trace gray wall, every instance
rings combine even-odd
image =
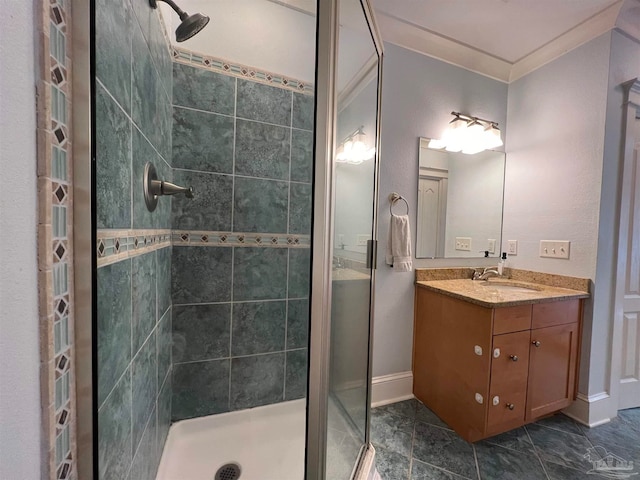
[[[170,271],[171,249],[167,247],[99,268],[97,273],[98,399],[98,441],[100,478],[114,478],[135,480],[154,479],[169,427],[171,394],[170,319]],[[157,13],[151,10],[146,0],[119,0],[116,5],[112,0],[97,0],[96,5],[96,202],[98,230],[170,228],[170,202],[162,198],[155,213],[148,212],[142,197],[142,173],[146,161],[153,161],[161,176],[170,178],[171,128],[171,59]]]
[[[519,240],[518,255],[509,259],[510,267],[596,279],[596,263],[599,254],[598,233],[603,161],[603,145],[611,34],[607,33],[573,50],[511,84],[509,88],[509,135],[507,139],[507,163],[505,189],[504,231],[506,238]],[[585,308],[580,381],[580,392],[587,393],[587,375],[596,360],[590,358],[597,343],[606,342],[607,315],[593,314],[599,307],[603,293],[611,287],[608,282],[599,284]],[[551,238],[571,240],[571,257],[568,261],[539,258],[539,240]],[[605,365],[598,365],[597,369],[604,371]]]
[[[572,51],[511,85],[509,92],[509,126],[505,228],[506,236],[520,236],[522,252],[510,262],[515,267],[591,278],[594,282],[593,296],[586,304],[579,390],[589,396],[608,391],[613,313],[613,291],[617,243],[616,207],[622,130],[622,112],[623,92],[619,85],[640,75],[640,44],[615,30],[603,35]],[[538,240],[550,235],[572,241],[570,261],[556,261],[537,258]],[[547,187],[536,192],[533,179]],[[525,212],[530,213],[531,219],[526,219]]]
[[[11,15],[0,20],[0,105],[0,168],[3,174],[0,196],[0,261],[5,272],[0,281],[0,303],[2,310],[0,317],[0,360],[3,367],[0,374],[0,478],[27,479],[40,478],[40,444],[41,416],[40,393],[37,258],[37,222],[36,151],[35,137],[36,125],[34,91],[35,86],[34,63],[36,57],[34,41],[34,2],[12,0],[3,6],[11,11]]]
[[[313,107],[313,97],[175,62],[174,66],[173,161],[175,182],[194,187],[195,198],[174,197],[172,211],[172,227],[177,234],[193,236],[192,242],[174,246],[172,263],[173,333],[173,394],[172,415],[173,421],[301,398],[306,394],[308,303],[310,248],[287,248],[287,243],[272,246],[271,238],[310,233]],[[261,234],[265,247],[256,247],[255,234]],[[239,244],[237,232],[247,235],[246,246]],[[220,235],[228,239],[220,246]]]
[[[379,201],[379,230],[378,269],[376,275],[374,347],[373,358],[373,375],[378,376],[411,370],[413,326],[413,292],[414,272],[401,273],[393,271],[384,264],[384,257],[389,221],[388,194],[395,191],[404,196],[409,203],[412,234],[415,245],[418,179],[419,137],[439,138],[451,118],[450,112],[454,110],[499,122],[504,137],[507,106],[507,85],[449,64],[416,53],[391,44],[385,44],[382,102],[382,141]],[[414,262],[414,266],[421,267],[452,265],[482,265],[485,260],[435,260],[421,259]]]

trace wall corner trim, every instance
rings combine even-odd
[[[413,398],[413,373],[409,371],[381,376],[372,378],[372,407],[377,407]]]

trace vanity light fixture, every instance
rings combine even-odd
[[[498,123],[476,117],[465,115],[458,112],[450,112],[454,117],[443,134],[441,139],[432,139],[429,143],[428,147],[432,149],[444,149],[451,152],[461,152],[467,154],[474,154],[489,149],[495,148],[503,145],[500,131],[498,127]]]
[[[336,150],[336,162],[340,163],[359,164],[371,159],[375,156],[376,151],[374,147],[367,147],[366,136],[363,130],[364,126],[361,126],[342,141]]]

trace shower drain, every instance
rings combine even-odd
[[[236,480],[240,478],[241,470],[239,464],[235,463],[229,463],[220,467],[216,473],[215,480]]]

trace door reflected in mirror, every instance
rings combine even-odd
[[[500,254],[502,227],[505,161],[505,152],[488,150],[472,155],[428,148],[429,138],[420,138],[418,188],[416,258],[475,258],[487,256],[499,258]]]

